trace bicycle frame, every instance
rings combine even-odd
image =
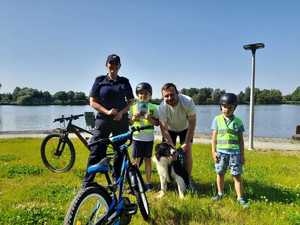
[[[87,148],[89,149],[88,143],[86,139],[82,136],[80,132],[84,132],[92,135],[92,132],[84,129],[73,124],[72,123],[69,129],[69,133],[74,133]]]
[[[89,149],[89,146],[87,141],[81,134],[81,132],[87,133],[92,135],[93,133],[90,131],[82,128],[73,124],[72,123],[73,119],[70,119],[68,122],[67,127],[62,131],[64,135],[68,136],[69,133],[74,133],[79,139],[86,147],[87,148]]]
[[[119,150],[123,157],[120,175],[118,179],[115,183],[112,183],[110,178],[109,173],[108,167],[105,168],[99,163],[88,168],[88,172],[93,172],[95,173],[100,172],[104,173],[108,184],[108,188],[112,193],[112,202],[110,206],[107,214],[96,223],[98,224],[107,223],[111,223],[120,216],[120,214],[124,208],[124,200],[123,196],[124,186],[125,179],[129,179],[130,184],[130,188],[135,187],[135,180],[130,174],[130,169],[133,165],[130,160],[129,154],[128,153],[128,149],[132,142],[132,137],[133,131],[129,131],[126,133],[122,134],[109,138],[110,144],[119,141],[126,140],[130,140],[129,144],[124,144],[119,147]],[[117,198],[116,194],[116,190],[119,190]],[[93,143],[89,145],[96,144],[94,143],[102,141],[100,140]]]
[[[97,222],[97,224],[107,223],[111,223],[112,222],[120,216],[120,214],[124,208],[123,192],[124,190],[124,181],[127,177],[127,173],[129,172],[129,168],[132,166],[130,159],[129,160],[128,149],[129,145],[128,144],[124,144],[120,146],[120,151],[122,155],[123,153],[123,157],[120,175],[118,179],[115,183],[112,183],[108,171],[104,172],[108,185],[108,189],[111,191],[112,195],[112,201],[108,211],[107,215]],[[119,190],[118,195],[117,197],[116,195],[116,190]],[[97,170],[97,167],[93,169]]]
[[[81,211],[84,218],[84,224],[89,224],[91,223],[96,225],[105,224],[117,224],[121,221],[127,224],[131,221],[132,215],[136,214],[138,209],[139,209],[145,221],[149,219],[150,209],[144,189],[144,183],[141,175],[139,169],[132,164],[130,160],[128,149],[132,142],[132,137],[134,132],[146,129],[153,129],[153,126],[132,127],[128,132],[113,137],[101,139],[88,144],[89,147],[98,144],[111,144],[123,141],[123,144],[117,149],[120,158],[122,158],[122,164],[120,170],[120,175],[117,180],[112,182],[111,170],[109,169],[112,167],[109,161],[110,157],[105,157],[98,163],[88,167],[87,172],[88,174],[95,175],[98,173],[104,174],[108,184],[102,185],[95,182],[94,183],[90,183],[81,190],[74,199],[65,218],[66,224],[74,224],[78,218],[81,218]],[[132,193],[136,198],[136,202],[132,204],[128,196],[123,196],[125,184],[127,182]],[[87,204],[85,209],[86,200],[91,198],[96,200],[97,198],[100,199],[92,204]],[[68,127],[68,129],[72,128],[70,122]],[[68,132],[66,128],[64,132]]]

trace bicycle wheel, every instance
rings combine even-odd
[[[59,134],[49,134],[43,141],[41,147],[41,157],[44,164],[47,168],[53,172],[57,172],[57,173],[69,171],[72,167],[74,163],[75,159],[75,151],[72,143],[69,138],[63,136]]]
[[[64,225],[92,225],[96,224],[107,215],[111,203],[111,199],[109,195],[105,189],[100,186],[91,186],[79,192],[72,202],[65,217],[64,221]],[[98,224],[106,224],[104,220],[103,223]]]
[[[131,176],[135,177],[134,178],[134,183],[135,183],[133,187],[134,195],[135,195],[137,199],[137,203],[139,207],[141,213],[145,221],[146,219],[146,222],[149,218],[150,214],[150,210],[148,202],[144,188],[144,182],[141,175],[139,170],[137,168],[133,167],[134,168],[131,172]]]

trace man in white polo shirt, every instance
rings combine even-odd
[[[161,88],[162,92],[163,100],[159,107],[159,117],[161,130],[164,140],[169,144],[174,147],[176,146],[176,142],[177,136],[179,136],[181,147],[185,151],[186,167],[189,176],[191,179],[192,165],[192,144],[196,123],[196,114],[195,105],[191,97],[184,95],[179,93],[174,83],[167,83]]]

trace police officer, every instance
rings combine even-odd
[[[128,131],[129,124],[128,117],[128,110],[134,98],[131,86],[128,79],[117,74],[121,66],[120,56],[113,54],[108,56],[106,62],[107,74],[102,76],[97,77],[90,92],[90,106],[94,108],[98,112],[96,117],[95,128],[91,142],[92,142],[101,138],[107,138],[111,135],[117,135]],[[91,147],[90,154],[88,160],[87,167],[97,163],[106,156],[107,144],[102,143]],[[114,163],[114,176],[118,177],[120,172],[121,162],[122,159],[116,150],[116,155]],[[86,173],[83,182],[83,186],[87,186],[91,182],[92,182],[95,176]],[[115,143],[113,147],[117,150],[122,143]]]

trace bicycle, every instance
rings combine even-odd
[[[142,216],[146,222],[149,218],[150,212],[148,201],[145,193],[144,182],[139,170],[137,166],[131,163],[128,151],[128,147],[131,145],[133,132],[151,128],[153,129],[153,126],[144,126],[142,127],[131,127],[130,131],[110,138],[102,139],[96,141],[89,146],[91,146],[101,142],[109,144],[119,141],[129,140],[129,143],[121,145],[119,151],[123,158],[120,176],[113,184],[109,175],[112,167],[110,163],[111,158],[106,157],[96,164],[91,166],[87,169],[88,173],[95,174],[97,173],[104,174],[107,182],[107,186],[102,186],[95,182],[80,191],[76,196],[72,202],[65,217],[64,225],[80,225],[85,224],[92,225],[115,224],[120,224],[124,225],[130,222],[132,215],[137,214],[137,205],[138,205]],[[123,197],[124,187],[124,181],[128,183],[130,192],[134,194],[137,200],[137,204],[131,203],[128,197]]]
[[[41,157],[44,164],[50,171],[58,173],[66,172],[70,170],[73,166],[75,161],[75,151],[74,146],[71,141],[69,137],[69,133],[74,133],[85,146],[89,149],[88,143],[86,139],[79,132],[84,132],[92,135],[91,131],[84,129],[73,124],[72,121],[84,116],[84,114],[79,114],[77,115],[72,115],[69,117],[64,117],[62,114],[62,117],[54,119],[53,123],[58,122],[63,123],[64,128],[59,128],[53,133],[46,136],[42,142],[41,147]],[[67,120],[68,122],[67,126],[64,125]]]

